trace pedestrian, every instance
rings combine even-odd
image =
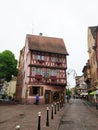
[[[37,94],[36,97],[36,105],[40,104],[39,103],[39,94]]]
[[[69,101],[69,95],[67,95],[66,98],[67,100],[67,104]]]
[[[95,104],[97,111],[98,109],[98,99],[96,94],[94,94]]]

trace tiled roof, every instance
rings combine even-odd
[[[62,38],[47,37],[46,36],[34,35],[27,34],[26,39],[27,40],[29,49],[32,50],[40,51],[45,52],[56,53],[63,54],[67,55],[68,54],[63,40]]]

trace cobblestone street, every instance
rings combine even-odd
[[[1,105],[0,108],[0,130],[15,130],[16,125],[20,125],[20,130],[37,130],[38,126],[38,113],[40,110],[41,114],[41,130],[57,130],[61,116],[63,112],[64,107],[60,109],[55,113],[57,114],[53,114],[54,118],[55,119],[51,119],[51,105],[24,105],[18,104],[20,105]],[[49,125],[50,126],[46,127],[46,110],[48,106],[50,110],[49,111]]]
[[[51,105],[25,105],[27,104],[21,105],[22,104],[14,105],[0,105],[0,130],[15,130],[16,125],[20,125],[20,130],[37,130],[38,126],[38,112],[41,111],[41,130],[79,130],[98,130],[98,110],[96,110],[95,106],[93,106],[89,104],[85,101],[80,99],[71,99],[69,103],[65,103],[63,107],[55,112],[57,113],[55,114],[54,115],[54,119],[51,119]],[[49,113],[49,125],[47,128],[46,123],[46,108],[48,107],[50,108]]]

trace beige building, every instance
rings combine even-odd
[[[80,75],[82,76],[76,76],[75,81],[76,79],[76,83],[77,93],[79,96],[87,96],[88,95],[87,90],[87,85],[84,81],[84,75]]]
[[[96,31],[96,27],[89,27],[88,30],[88,46],[89,60],[90,64],[91,78],[91,86],[90,90],[92,91],[96,90],[96,86],[97,76],[97,70],[96,72],[97,68],[96,56],[95,49],[95,43]]]
[[[6,91],[8,96],[9,96],[13,97],[16,91],[16,86],[17,78],[16,77],[12,77],[11,81],[9,82],[8,83],[7,90]]]
[[[94,97],[96,96],[94,96],[96,92],[94,92],[98,89],[97,85],[98,87],[98,53],[97,49],[98,51],[98,47],[97,43],[98,45],[98,39],[97,41],[98,37],[98,27],[96,26],[91,26],[93,27],[88,27],[88,49],[89,59],[83,69],[84,77],[85,82],[87,83],[88,97],[89,101],[94,102],[95,102],[95,98]]]

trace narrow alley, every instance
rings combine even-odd
[[[98,114],[96,108],[88,105],[86,101],[79,99],[72,99],[66,107],[65,105],[64,112],[64,113],[61,118],[60,123],[58,130],[98,130]]]

